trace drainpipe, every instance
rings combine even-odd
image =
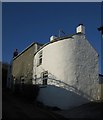
[[[102,32],[101,33],[101,74],[103,74],[103,27],[102,25],[99,29],[98,27],[98,31]]]

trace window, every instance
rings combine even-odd
[[[21,79],[21,84],[24,84],[24,79]]]
[[[16,83],[16,79],[14,75],[13,80],[14,85]]]
[[[38,58],[38,62],[37,66],[41,65],[42,63],[42,50],[39,54]]]
[[[36,84],[37,76],[36,74],[34,77],[33,85],[34,84]]]
[[[48,75],[48,71],[46,71],[42,73],[42,75],[43,85],[47,85]]]
[[[25,80],[24,81],[24,76],[22,76],[20,77],[21,83],[22,84],[24,84]]]

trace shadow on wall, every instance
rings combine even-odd
[[[19,85],[21,84],[17,84],[15,85],[14,86],[14,91],[13,91],[16,96],[24,98],[24,99],[30,101],[28,102],[36,100],[37,97],[39,92],[39,86],[37,85],[27,84],[23,84]]]
[[[85,98],[89,100],[94,100],[94,98],[93,98],[87,94],[80,90],[76,87],[70,85],[66,83],[61,80],[59,80],[52,78],[48,78],[48,82],[54,84],[58,87],[60,87],[73,92],[79,95],[84,97]]]
[[[2,87],[5,88],[6,88],[7,82],[8,69],[9,66],[11,66],[7,63],[0,63],[2,68]]]
[[[41,87],[38,95],[37,100],[48,106],[55,107],[55,106],[61,109],[69,109],[88,102],[91,100],[95,100],[93,98],[77,88],[78,87],[72,86],[66,83],[61,80],[57,80],[56,76],[49,72],[48,71],[47,84],[49,84],[45,86],[43,85],[42,84],[43,78],[41,77],[36,79],[37,82],[35,82],[41,86],[39,87]],[[45,71],[43,68],[42,71]]]
[[[64,80],[58,80],[56,77],[56,76],[49,72],[48,75],[48,79],[47,77],[48,81],[48,85],[54,85],[58,87],[63,88],[67,90],[71,91],[79,95],[84,97],[85,98],[89,100],[95,100],[95,99],[82,91],[76,87],[74,86],[72,86],[64,82],[62,81]],[[43,79],[41,77],[36,79],[38,80],[36,81],[42,81],[39,83],[42,83]],[[44,69],[41,70],[46,71]]]
[[[38,101],[44,102],[42,103],[48,106],[55,107],[55,106],[61,109],[69,109],[82,104],[89,102],[87,99],[82,96],[75,93],[71,91],[69,91],[63,88],[52,85],[48,85],[47,87],[43,88],[40,89],[39,94],[37,100],[38,98]]]

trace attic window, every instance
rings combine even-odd
[[[37,66],[38,66],[42,64],[42,52],[43,51],[39,52],[38,57],[38,62]]]

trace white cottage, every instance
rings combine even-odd
[[[101,96],[101,92],[103,84],[99,82],[98,63],[98,54],[96,51],[90,44],[86,38],[85,33],[85,28],[81,23],[76,29],[76,33],[72,35],[56,38],[58,37],[52,36],[50,38],[50,42],[44,45],[37,43],[33,43],[23,51],[13,58],[12,65],[12,70],[11,79],[12,80],[8,79],[8,83],[11,83],[11,88],[14,88],[15,85],[21,86],[27,84],[31,84],[38,85],[40,88],[39,94],[37,98],[37,100],[45,104],[46,105],[54,107],[55,106],[62,109],[68,109],[85,103],[91,101],[100,100],[102,95]]]
[[[85,33],[85,28],[81,23],[76,29],[76,34],[71,35],[69,36],[61,37],[57,38],[52,36],[49,43],[48,43],[44,45],[36,52],[34,56],[33,67],[33,84],[38,84],[40,87],[40,89],[38,97],[38,101],[42,102],[46,105],[51,106],[56,106],[62,109],[68,109],[72,107],[80,105],[89,101],[97,100],[100,99],[100,90],[98,72],[98,54],[96,51],[90,44],[86,38]]]

